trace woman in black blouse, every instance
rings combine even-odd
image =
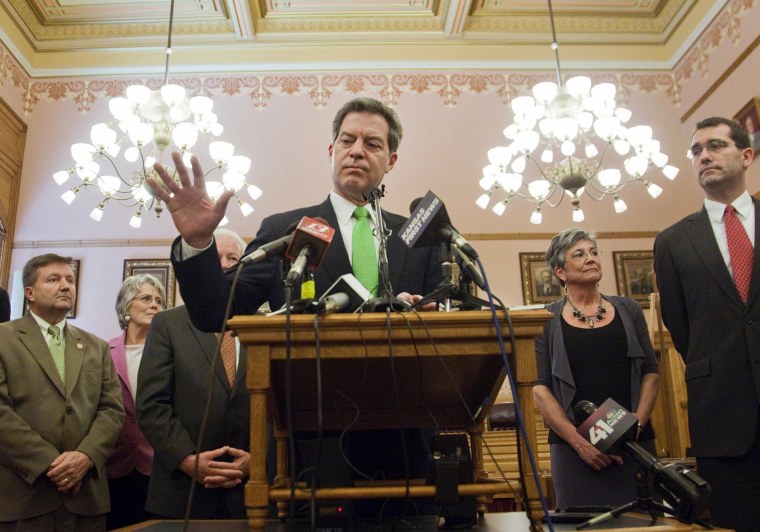
[[[553,480],[558,508],[618,506],[637,498],[635,477],[636,463],[631,457],[602,454],[577,432],[573,410],[576,402],[587,400],[599,405],[610,397],[636,416],[639,423],[638,442],[655,455],[654,434],[648,422],[657,397],[659,377],[656,360],[643,313],[638,303],[628,298],[601,294],[598,285],[603,273],[595,235],[573,227],[555,236],[546,253],[546,261],[551,271],[565,288],[565,297],[547,307],[555,315],[536,342],[538,378],[533,390],[535,401],[550,429],[549,438]]]

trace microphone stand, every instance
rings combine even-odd
[[[392,231],[386,230],[379,199],[384,196],[385,185],[381,185],[381,187],[362,193],[364,200],[370,204],[375,214],[376,226],[374,233],[378,238],[380,244],[378,256],[379,282],[378,291],[380,295],[367,301],[362,307],[369,312],[379,312],[388,310],[399,311],[409,310],[411,307],[408,303],[393,296],[390,280],[389,265],[387,254],[387,240]]]
[[[650,492],[649,477],[643,468],[637,468],[634,477],[636,481],[637,491],[637,498],[616,508],[592,518],[576,526],[576,530],[581,530],[590,526],[605,522],[618,517],[624,513],[638,509],[649,514],[651,519],[649,526],[653,525],[657,520],[657,510],[663,513],[668,513],[673,510],[653,498]]]
[[[420,307],[430,302],[443,300],[444,311],[449,312],[452,310],[452,301],[459,301],[466,309],[480,308],[490,306],[490,303],[473,295],[467,291],[465,287],[459,285],[453,281],[453,276],[452,265],[454,261],[454,251],[450,242],[441,242],[439,250],[439,259],[443,275],[442,281],[433,292],[423,298],[412,306],[415,308]]]

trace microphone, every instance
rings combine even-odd
[[[632,457],[646,473],[653,476],[655,487],[672,509],[673,514],[680,522],[693,523],[705,516],[709,507],[708,502],[711,491],[710,485],[694,472],[681,464],[665,464],[634,441],[638,422],[636,417],[609,397],[600,407],[589,401],[579,401],[574,408],[575,420],[581,422],[576,431],[602,452],[614,454],[621,450]],[[601,522],[603,515],[588,521],[589,525]]]
[[[475,265],[459,247],[455,246],[454,248],[457,255],[457,260],[460,264],[460,268],[465,272],[466,276],[474,282],[480,289],[485,290],[485,282],[480,272]]]
[[[255,250],[242,258],[239,262],[241,265],[257,263],[267,258],[284,253],[291,243],[293,238],[293,234],[299,222],[293,222],[288,228],[285,236],[265,244]]]
[[[311,218],[304,216],[296,227],[290,243],[284,255],[293,262],[284,282],[291,286],[301,278],[306,268],[316,270],[319,266],[334,235],[335,231],[326,221],[320,218]]]
[[[409,248],[433,245],[443,241],[456,245],[470,260],[477,260],[478,254],[465,238],[453,228],[444,204],[432,191],[428,191],[424,197],[413,200],[410,206],[411,215],[399,231],[399,236]]]
[[[351,300],[350,296],[344,292],[337,292],[326,297],[320,301],[321,313],[325,315],[340,312],[349,307]]]
[[[319,303],[319,307],[325,309],[323,313],[342,312],[340,311],[354,312],[367,302],[371,297],[371,293],[358,280],[354,275],[349,273],[341,276],[334,282],[320,298]]]

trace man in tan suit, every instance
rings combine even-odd
[[[23,280],[29,311],[24,317],[0,325],[0,485],[4,494],[0,499],[0,532],[15,530],[105,530],[105,513],[109,510],[109,497],[104,468],[105,460],[115,441],[124,417],[120,387],[106,342],[67,323],[66,316],[72,307],[76,291],[71,258],[48,254],[32,258],[24,267]]]

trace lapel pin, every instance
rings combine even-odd
[[[77,343],[77,348],[81,349],[85,348],[84,347],[82,343]]]

